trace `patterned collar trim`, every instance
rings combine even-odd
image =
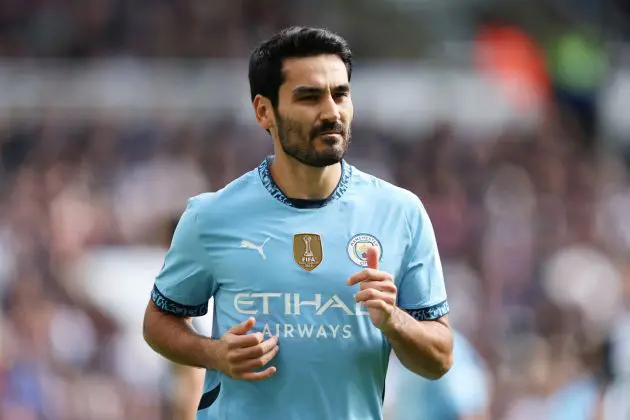
[[[287,197],[285,195],[277,185],[271,176],[270,167],[273,160],[273,156],[269,156],[265,159],[264,159],[258,167],[258,171],[262,182],[267,191],[277,200],[286,205],[292,207],[297,207],[293,201]],[[342,160],[342,173],[341,178],[335,190],[321,205],[321,208],[340,198],[349,187],[353,167]]]

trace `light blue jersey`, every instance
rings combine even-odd
[[[442,270],[432,226],[422,205],[415,195],[364,173],[344,162],[341,179],[334,193],[325,201],[314,204],[287,198],[272,180],[269,169],[270,157],[256,169],[237,179],[218,192],[200,195],[190,200],[177,228],[163,268],[156,280],[151,299],[162,310],[185,316],[199,316],[206,312],[209,299],[214,296],[214,317],[213,338],[219,338],[229,329],[252,316],[256,318],[255,331],[279,336],[279,352],[270,364],[278,369],[272,378],[256,382],[234,380],[215,371],[208,371],[198,419],[203,420],[284,420],[362,420],[381,419],[385,379],[391,347],[381,332],[372,325],[366,309],[353,302],[359,286],[347,286],[346,279],[367,266],[366,251],[370,245],[380,248],[380,269],[394,275],[398,289],[398,304],[419,320],[434,320],[448,313]]]

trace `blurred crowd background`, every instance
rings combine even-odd
[[[172,385],[172,369],[148,349],[141,336],[141,320],[155,273],[159,270],[173,224],[191,195],[217,189],[257,165],[272,148],[268,136],[256,127],[248,102],[245,60],[254,44],[285,26],[300,24],[325,26],[347,37],[356,55],[355,103],[357,111],[349,162],[419,194],[432,217],[444,265],[452,310],[451,319],[459,334],[455,369],[435,384],[406,376],[393,359],[386,400],[387,419],[630,420],[630,203],[628,107],[630,67],[624,45],[630,34],[630,6],[624,0],[439,0],[320,0],[215,1],[187,0],[1,0],[0,5],[0,420],[62,420],[175,419],[178,394]]]

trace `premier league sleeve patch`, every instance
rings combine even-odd
[[[430,307],[417,309],[403,309],[411,316],[418,321],[429,321],[436,320],[448,314],[450,310],[447,300],[440,303]]]
[[[368,234],[358,234],[353,236],[349,242],[347,248],[347,252],[350,259],[359,266],[363,267],[367,267],[367,250],[371,247],[376,247],[378,251],[379,260],[382,260],[383,250],[380,241],[375,236]]]

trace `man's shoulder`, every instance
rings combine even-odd
[[[234,210],[243,209],[247,201],[256,200],[257,197],[265,197],[261,193],[259,177],[257,170],[252,170],[232,181],[224,187],[214,192],[207,192],[191,197],[188,201],[188,207],[199,216],[209,217],[230,214],[232,218],[238,214]]]
[[[355,194],[364,197],[369,200],[383,200],[392,205],[416,212],[422,205],[420,198],[415,194],[409,190],[399,186],[373,175],[353,167],[353,181],[355,188]]]

